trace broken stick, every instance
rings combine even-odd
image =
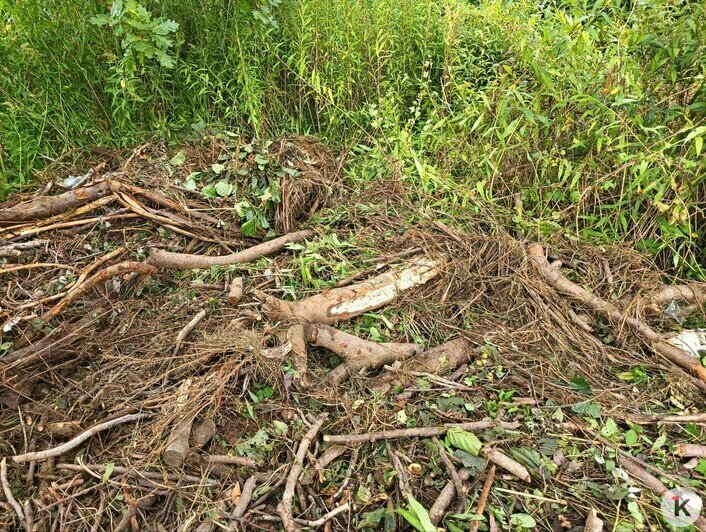
[[[340,320],[345,320],[384,306],[392,302],[404,291],[419,286],[440,275],[444,263],[440,260],[433,260],[423,257],[410,261],[405,269],[397,269],[386,272],[363,282],[344,287],[332,289],[299,301],[291,302],[281,300],[259,291],[254,292],[264,304],[265,311],[272,319],[296,319],[310,323],[331,325]]]
[[[209,256],[175,253],[156,248],[151,249],[148,262],[157,268],[185,270],[194,269],[208,269],[215,265],[226,266],[250,262],[277,252],[290,243],[298,243],[314,236],[314,231],[304,230],[285,235],[229,255],[217,256]]]
[[[429,517],[433,525],[437,525],[442,519],[448,507],[452,502],[454,495],[457,491],[453,480],[449,480],[442,490],[437,498],[429,510]],[[461,481],[466,481],[470,476],[468,470],[463,468],[457,473]]]
[[[175,343],[175,347],[173,351],[173,356],[176,356],[181,348],[183,342],[186,338],[195,328],[198,324],[206,315],[206,309],[201,309],[192,319],[189,323],[181,329],[177,336]]]
[[[41,461],[57,457],[81,445],[82,443],[100,432],[121,424],[142,419],[150,415],[143,413],[141,414],[129,414],[97,425],[85,431],[62,445],[42,451],[32,452],[14,456],[12,458],[14,462],[18,463],[36,461]]]
[[[531,483],[531,477],[528,470],[521,464],[503,453],[492,447],[488,448],[484,448],[481,452],[489,461],[504,469],[516,477],[528,483]]]
[[[108,267],[87,280],[82,284],[77,286],[71,291],[56,305],[42,316],[42,321],[48,321],[59,314],[73,302],[93,287],[114,277],[127,273],[142,273],[146,275],[154,274],[157,271],[155,267],[145,263],[132,261],[125,261]]]
[[[514,422],[492,421],[476,421],[474,422],[445,424],[441,426],[412,428],[408,429],[401,429],[360,434],[330,435],[323,436],[325,442],[347,445],[354,445],[363,443],[402,438],[439,436],[444,434],[451,428],[457,428],[471,432],[477,432],[494,428],[501,428],[507,430],[514,430],[519,427],[519,423]]]
[[[546,258],[542,246],[536,243],[528,246],[528,254],[534,262],[539,272],[547,283],[563,294],[568,295],[607,318],[619,324],[626,323],[633,329],[654,352],[673,363],[680,368],[692,373],[698,378],[690,381],[702,390],[706,392],[706,370],[699,360],[688,355],[680,349],[666,342],[662,336],[642,321],[624,314],[617,306],[603,300],[565,277],[558,269],[551,266]]]
[[[295,458],[288,475],[281,501],[277,507],[277,512],[282,519],[284,527],[287,532],[298,532],[301,528],[294,520],[292,508],[295,488],[303,469],[302,468],[308,449],[318,433],[327,417],[324,413],[313,423],[299,444]]]

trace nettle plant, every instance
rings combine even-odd
[[[112,28],[113,33],[119,40],[123,55],[113,64],[111,79],[113,86],[111,92],[116,103],[126,96],[140,102],[145,101],[137,92],[141,75],[155,67],[174,68],[175,60],[172,50],[175,44],[174,35],[179,26],[177,22],[161,17],[153,17],[152,13],[136,0],[114,0],[109,13],[93,16],[89,21],[96,26]]]

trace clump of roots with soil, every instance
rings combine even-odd
[[[705,286],[667,277],[647,258],[625,246],[588,246],[555,236],[538,243],[522,239],[483,219],[444,224],[409,198],[399,180],[365,187],[345,182],[345,158],[310,137],[292,137],[268,144],[213,139],[176,150],[146,145],[71,177],[62,167],[40,192],[11,199],[0,212],[0,275],[3,281],[1,358],[2,400],[2,528],[33,530],[437,530],[631,530],[664,528],[659,506],[664,493],[677,485],[705,494],[704,398],[706,374],[702,361]]]

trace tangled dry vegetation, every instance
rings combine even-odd
[[[703,316],[704,287],[668,280],[642,256],[623,247],[595,248],[553,239],[540,247],[470,219],[463,229],[425,218],[396,181],[358,190],[342,180],[343,161],[312,139],[294,138],[269,145],[267,153],[281,165],[298,170],[277,176],[280,197],[272,214],[278,238],[265,238],[265,228],[245,237],[230,197],[207,199],[180,183],[218,160],[237,171],[256,154],[228,159],[233,147],[215,143],[184,148],[182,162],[158,147],[141,147],[123,162],[111,160],[68,182],[50,184],[32,197],[14,198],[0,212],[2,299],[2,441],[3,527],[31,530],[251,530],[348,529],[555,530],[660,528],[659,499],[668,486],[686,485],[703,494],[702,442],[706,380],[701,362],[665,335],[684,319],[697,323]]]

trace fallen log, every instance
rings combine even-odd
[[[356,336],[344,332],[327,325],[314,325],[309,327],[307,341],[312,345],[325,348],[339,355],[345,361],[330,373],[333,384],[340,384],[350,376],[366,368],[376,368],[412,356],[421,352],[423,348],[419,344],[407,343],[378,343],[362,339]]]
[[[22,203],[0,211],[0,223],[14,223],[41,219],[62,213],[105,196],[111,193],[110,184],[106,180],[92,185],[73,190],[54,196],[45,196]]]
[[[294,319],[310,323],[331,325],[340,320],[345,320],[376,309],[391,303],[404,291],[419,286],[440,275],[444,262],[421,257],[412,261],[403,269],[391,270],[363,282],[344,287],[335,288],[299,301],[291,302],[280,300],[257,290],[255,294],[264,304],[264,310],[271,319]]]
[[[290,243],[298,243],[314,236],[314,231],[304,230],[285,235],[229,255],[217,256],[210,256],[176,253],[156,248],[151,249],[148,261],[152,266],[162,269],[176,269],[180,270],[199,269],[208,269],[215,265],[226,266],[250,262],[277,252]]]
[[[407,387],[413,379],[411,372],[423,372],[440,376],[451,372],[463,364],[467,363],[474,352],[472,348],[473,344],[464,338],[457,338],[425,351],[402,363],[401,367],[386,373],[368,381],[368,387],[377,393],[386,393],[391,387]]]
[[[544,280],[560,293],[570,296],[592,310],[619,324],[628,324],[654,352],[670,362],[694,375],[697,379],[690,379],[691,383],[699,387],[702,391],[706,391],[706,370],[699,360],[690,356],[683,351],[665,341],[662,336],[642,321],[624,314],[617,306],[603,300],[566,278],[558,269],[551,266],[546,258],[542,246],[538,244],[531,244],[528,248],[528,253]]]

